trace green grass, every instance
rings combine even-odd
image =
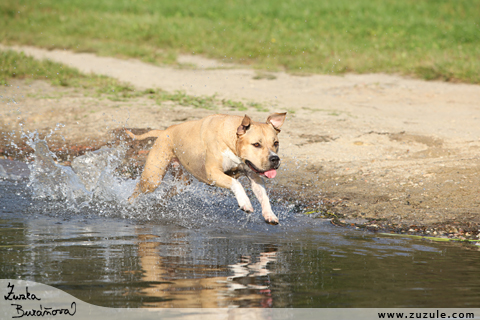
[[[286,70],[290,72],[325,73],[341,74],[347,72],[367,73],[372,72],[398,73],[428,79],[480,83],[480,0],[338,0],[334,1],[316,0],[229,0],[194,1],[180,0],[171,1],[149,0],[44,0],[40,1],[22,0],[11,1],[1,0],[0,5],[0,38],[4,44],[24,44],[52,48],[64,48],[113,56],[134,57],[153,63],[174,63],[177,53],[194,53],[270,70]]]
[[[92,74],[86,75],[73,68],[47,60],[37,60],[25,55],[24,53],[20,53],[8,50],[10,51],[0,51],[0,85],[6,85],[10,79],[45,80],[56,86],[75,87],[81,87],[87,89],[95,89],[98,94],[109,94],[115,92],[119,92],[126,95],[134,90],[129,84],[123,84],[116,80],[108,77]]]
[[[242,102],[215,98],[217,95],[207,96],[195,96],[189,95],[181,91],[169,92],[158,89],[137,90],[130,84],[121,82],[115,79],[104,76],[92,74],[84,74],[73,68],[47,60],[37,60],[22,53],[8,50],[9,51],[0,51],[0,85],[8,85],[10,79],[41,80],[49,81],[53,86],[76,87],[85,89],[84,94],[88,95],[92,95],[99,98],[105,97],[113,101],[127,101],[139,97],[144,97],[152,99],[159,105],[166,101],[170,101],[183,106],[191,106],[195,108],[201,108],[214,110],[221,107],[233,110],[243,111],[249,109]],[[252,102],[247,105],[260,111],[269,111],[261,104]],[[41,95],[45,98],[51,98],[54,96],[49,96]]]

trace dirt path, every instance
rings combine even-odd
[[[293,186],[303,194],[312,209],[323,202],[322,210],[342,216],[336,223],[354,224],[358,227],[427,233],[460,237],[475,237],[480,223],[480,86],[423,81],[380,74],[333,76],[296,76],[280,72],[258,77],[257,71],[195,56],[180,56],[183,68],[153,66],[134,60],[122,60],[89,54],[24,47],[14,47],[37,58],[47,58],[89,72],[107,75],[130,83],[139,88],[160,88],[171,91],[182,90],[193,95],[211,95],[217,93],[219,98],[260,102],[269,107],[270,111],[289,111],[288,119],[280,136],[285,170],[276,179],[279,186]],[[2,131],[9,133],[22,121],[26,130],[41,129],[48,131],[59,123],[66,125],[57,132],[67,140],[81,143],[106,140],[108,130],[124,126],[142,128],[163,128],[180,121],[206,116],[213,111],[176,106],[158,106],[147,99],[123,102],[97,99],[71,89],[52,87],[40,81],[32,83],[18,82],[13,87],[0,88]],[[257,120],[265,118],[269,113],[252,110],[246,112]],[[218,110],[223,113],[232,111]]]

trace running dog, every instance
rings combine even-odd
[[[236,178],[245,174],[249,179],[254,193],[262,206],[262,214],[266,222],[272,224],[278,224],[278,218],[273,212],[261,177],[274,178],[280,165],[280,159],[278,155],[279,143],[277,135],[286,118],[286,113],[273,113],[267,118],[266,123],[253,122],[246,114],[245,117],[219,114],[209,116],[203,119],[185,122],[177,125],[173,125],[164,130],[154,130],[138,136],[126,130],[127,134],[134,139],[140,140],[152,137],[157,138],[148,156],[145,167],[139,182],[129,200],[131,204],[140,194],[152,192],[160,185],[168,167],[178,168],[180,164],[197,179],[207,184],[230,189],[234,194],[241,209],[248,213],[253,212],[253,207],[243,187]]]

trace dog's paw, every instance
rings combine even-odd
[[[270,224],[273,225],[277,225],[279,222],[278,218],[272,213],[268,214],[263,214],[263,216],[265,220],[265,222]]]
[[[245,197],[241,197],[237,198],[239,207],[242,210],[248,213],[252,213],[254,210],[252,205],[248,197],[245,194]]]
[[[254,210],[251,204],[246,204],[242,206],[240,206],[240,209],[246,212],[247,213],[252,213]]]

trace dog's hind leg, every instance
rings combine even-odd
[[[184,168],[181,165],[177,158],[173,158],[170,164],[170,171],[174,179],[174,185],[166,192],[165,198],[168,199],[184,191],[184,188],[188,185],[190,185],[192,181],[191,177],[186,173]]]
[[[144,170],[138,183],[133,193],[128,199],[130,203],[133,203],[134,201],[140,194],[153,192],[161,183],[171,160],[175,157],[169,141],[168,136],[164,137],[159,137],[152,148],[147,158]]]

